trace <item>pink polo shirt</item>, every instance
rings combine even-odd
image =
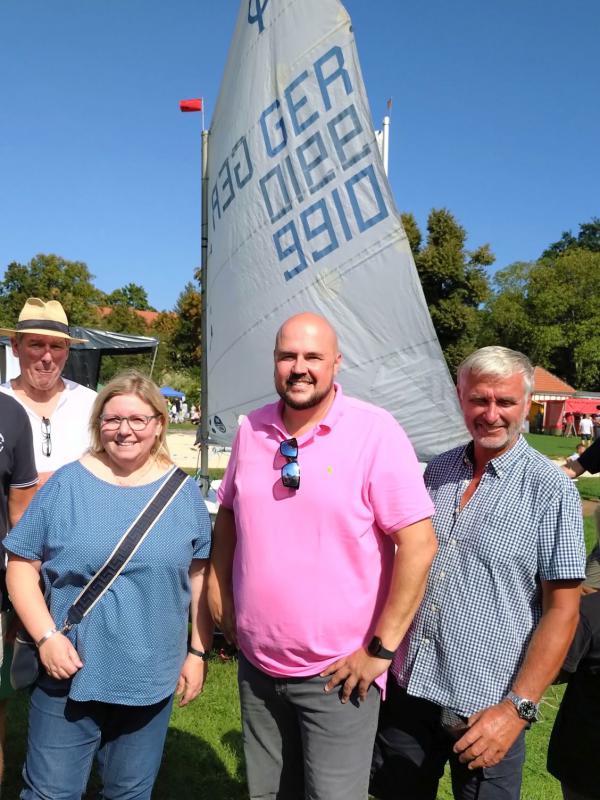
[[[218,498],[223,507],[234,510],[237,536],[233,570],[233,582],[239,644],[245,656],[262,671],[273,676],[311,676],[370,641],[389,589],[395,549],[393,539],[386,534],[431,516],[433,510],[414,451],[403,430],[386,410],[345,396],[336,383],[336,397],[326,417],[312,431],[298,438],[301,479],[298,491],[284,488],[279,473],[286,460],[279,454],[279,443],[289,437],[281,417],[282,401],[267,405],[249,414],[240,427]]]

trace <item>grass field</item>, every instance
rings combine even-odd
[[[216,657],[209,665],[209,676],[205,692],[187,709],[174,709],[161,768],[153,796],[154,800],[194,800],[199,797],[214,800],[241,800],[247,797],[245,783],[236,678],[236,662],[221,663]],[[543,707],[543,719],[528,733],[528,751],[522,796],[526,800],[559,800],[561,796],[559,784],[546,772],[545,765],[547,743],[562,689],[554,686],[549,693]],[[8,734],[6,778],[3,793],[3,800],[17,800],[20,786],[20,767],[24,759],[27,700],[24,696],[10,703]],[[440,785],[439,798],[451,798],[450,782],[446,775]],[[93,777],[86,800],[98,797],[98,783]]]
[[[540,452],[552,459],[565,459],[576,451],[576,446],[581,443],[581,438],[572,436],[568,437],[555,436],[547,434],[529,434],[524,434],[529,444]]]

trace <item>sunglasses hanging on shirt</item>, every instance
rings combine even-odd
[[[291,489],[298,490],[300,483],[300,468],[298,462],[298,446],[296,438],[291,438],[281,442],[279,449],[281,455],[287,459],[287,463],[281,468],[281,479],[284,486]]]
[[[41,427],[42,437],[42,452],[45,457],[50,457],[52,452],[51,427],[50,418],[42,417]]]

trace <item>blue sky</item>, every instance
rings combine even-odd
[[[0,269],[44,251],[86,262],[99,287],[108,292],[131,281],[144,285],[155,307],[170,309],[200,260],[200,115],[179,113],[179,99],[204,96],[207,124],[213,110],[238,7],[236,0],[0,0]],[[600,50],[600,4],[595,0],[460,0],[452,4],[446,0],[347,0],[374,120],[378,128],[388,97],[393,97],[389,174],[398,208],[413,212],[423,230],[431,207],[448,207],[468,231],[471,248],[489,241],[499,269],[516,260],[533,259],[563,231],[600,214]]]

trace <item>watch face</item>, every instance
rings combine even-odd
[[[519,704],[518,708],[519,714],[524,720],[531,722],[537,720],[537,708],[536,704],[531,701],[527,700],[522,700]]]
[[[380,637],[374,636],[368,646],[368,651],[372,656],[377,656],[382,647],[382,643]]]

